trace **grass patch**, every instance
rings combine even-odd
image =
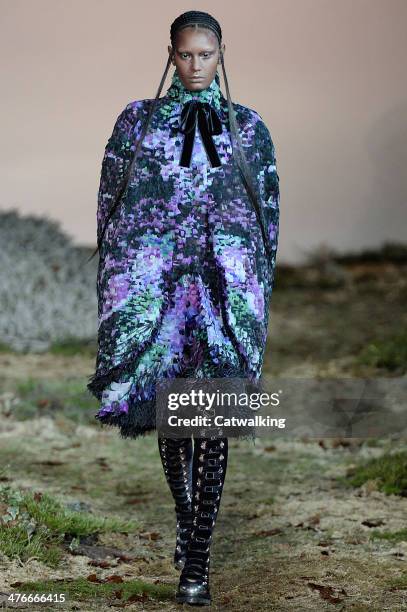
[[[394,578],[390,579],[386,584],[387,587],[398,590],[407,590],[407,574],[404,575],[396,578]]]
[[[407,368],[407,330],[399,334],[385,340],[379,340],[368,344],[360,353],[356,359],[356,363],[362,365],[366,365],[377,368],[384,368],[392,372],[397,371],[401,373],[405,373]]]
[[[395,543],[403,541],[407,541],[407,528],[394,532],[381,532],[377,530],[373,530],[369,536],[373,539],[383,539]]]
[[[0,490],[0,550],[10,558],[19,557],[23,562],[34,556],[48,565],[56,567],[59,563],[64,553],[62,543],[67,540],[71,540],[71,547],[78,543],[81,537],[102,532],[135,532],[140,526],[134,521],[121,521],[116,519],[97,517],[85,512],[78,512],[66,508],[57,500],[48,494],[37,492],[28,492],[13,488],[9,485],[1,485]]]
[[[383,444],[381,442],[378,438],[366,438],[363,443],[366,447],[373,448],[379,447]]]
[[[378,489],[387,495],[394,494],[403,496],[407,496],[407,452],[402,451],[394,454],[386,454],[376,458],[371,459],[355,468],[351,473],[344,477],[338,477],[338,480],[350,486],[358,487],[370,480],[376,480]]]
[[[259,503],[270,505],[274,504],[275,502],[275,497],[273,496],[269,496],[271,497],[261,498],[259,499]]]
[[[82,378],[61,381],[52,379],[40,380],[29,377],[16,385],[15,392],[20,400],[13,409],[13,413],[17,419],[22,420],[31,419],[40,416],[52,416],[58,413],[78,424],[95,424],[94,414],[98,406],[98,402],[89,392],[86,387],[86,381]]]
[[[97,346],[95,339],[90,339],[86,340],[73,337],[71,338],[66,338],[63,340],[57,341],[52,343],[48,351],[53,354],[58,355],[70,356],[77,355],[92,356],[96,355]]]
[[[91,575],[87,578],[80,578],[69,580],[52,580],[22,583],[18,588],[19,592],[32,593],[64,593],[68,601],[71,600],[83,600],[106,599],[110,597],[116,600],[129,601],[141,601],[147,598],[158,600],[166,600],[174,598],[174,587],[166,584],[150,584],[143,581],[134,579],[124,582],[120,576],[114,575],[106,578],[105,580],[99,579],[94,575]]]
[[[0,352],[3,353],[14,353],[12,354],[18,353],[12,347],[2,341],[0,341]]]

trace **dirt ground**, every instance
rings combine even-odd
[[[406,528],[407,497],[381,493],[374,479],[357,488],[346,487],[339,478],[360,461],[405,448],[405,439],[395,436],[370,442],[363,439],[280,439],[277,435],[255,441],[231,440],[227,476],[212,548],[211,590],[214,610],[240,611],[275,610],[313,610],[392,611],[407,610],[407,541],[394,542],[371,537],[372,531],[395,532]],[[96,546],[115,547],[129,557],[107,556],[99,549],[105,568],[91,563],[96,550],[76,555],[67,552],[59,568],[53,569],[34,558],[24,562],[0,554],[0,602],[10,593],[18,590],[17,582],[79,578],[95,574],[101,579],[116,574],[124,580],[141,579],[148,583],[167,584],[176,589],[178,573],[171,565],[175,535],[175,513],[159,459],[156,436],[152,434],[136,441],[121,439],[116,430],[71,419],[61,409],[21,420],[13,413],[13,400],[18,397],[20,384],[28,380],[82,385],[93,371],[94,359],[86,356],[24,355],[1,353],[0,438],[0,463],[10,484],[51,493],[65,502],[82,502],[95,515],[139,520],[141,526],[138,534],[100,534]],[[287,376],[330,375],[359,375],[368,372],[363,366],[354,367],[354,355],[363,347],[372,332],[372,320],[380,321],[381,337],[391,333],[394,319],[405,321],[401,303],[390,314],[385,300],[354,296],[352,310],[343,315],[348,299],[340,292],[325,291],[318,296],[289,291],[278,297],[271,321],[270,345],[272,350],[264,370]],[[119,601],[69,600],[66,604],[40,609],[105,610],[124,605]],[[170,600],[146,599],[126,605],[127,610],[178,610],[181,606]],[[97,404],[88,405],[87,412],[94,413]]]

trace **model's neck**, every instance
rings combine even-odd
[[[180,78],[176,69],[174,70],[171,84],[166,94],[167,96],[178,103],[185,103],[192,99],[197,99],[203,102],[206,102],[212,105],[216,108],[219,108],[222,96],[222,93],[219,85],[216,76],[215,76],[209,86],[200,90],[191,90],[185,87]]]

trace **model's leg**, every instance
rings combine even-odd
[[[185,555],[187,546],[192,528],[192,461],[193,453],[192,438],[175,439],[167,438],[158,438],[158,443],[160,455],[164,470],[165,476],[169,486],[175,502],[176,522],[176,544],[174,556],[174,564],[177,569],[182,569],[185,561]]]
[[[193,469],[192,481],[193,493],[193,529],[186,554],[186,560],[181,575],[176,599],[180,602],[185,602],[193,604],[210,604],[209,577],[210,549],[213,533],[220,504],[226,472],[228,452],[228,438],[199,438],[194,440]]]

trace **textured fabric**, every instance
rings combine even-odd
[[[267,254],[254,209],[243,183],[232,150],[229,130],[227,101],[221,92],[218,73],[207,89],[196,92],[184,88],[175,69],[170,87],[160,100],[141,148],[128,189],[108,225],[101,248],[97,280],[99,326],[96,371],[89,379],[88,388],[102,403],[96,417],[103,423],[119,426],[122,437],[133,437],[155,429],[154,391],[157,378],[238,376],[257,381],[261,375],[269,318],[269,304],[273,286],[279,222],[279,185],[274,146],[269,132],[259,114],[246,106],[234,103],[239,132],[264,212],[271,256]],[[130,102],[117,119],[103,158],[98,198],[97,231],[100,236],[117,188],[131,160],[152,100],[147,99]],[[189,167],[179,165],[185,137],[180,131],[183,109],[192,100],[210,106],[222,123],[222,133],[211,135],[221,166],[212,166],[197,122]]]

